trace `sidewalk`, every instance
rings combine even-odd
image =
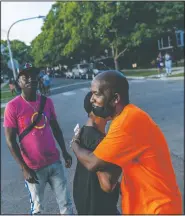
[[[169,77],[165,76],[165,74],[164,72],[160,78],[158,74],[147,76],[137,76],[137,72],[136,71],[136,76],[125,76],[129,79],[163,79],[167,80],[165,79],[174,80],[179,80],[184,79],[184,76],[180,77],[175,77],[167,76]],[[177,68],[173,68],[172,73],[171,75],[175,75],[177,74],[184,73],[184,67],[181,67]]]
[[[121,70],[122,72],[127,71],[135,71],[136,73],[142,71],[154,71],[158,69],[156,68],[150,68],[148,69],[123,69]],[[184,67],[174,67],[173,66],[172,71],[176,71],[183,70],[184,72]]]
[[[5,83],[1,83],[1,89],[9,82],[7,81],[3,82]]]

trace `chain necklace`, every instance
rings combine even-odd
[[[33,124],[34,118],[37,114],[38,116],[38,112],[35,107],[34,107],[24,98],[22,94],[21,95],[22,98],[34,111],[33,115],[31,117],[31,121]],[[44,121],[43,125],[39,126],[36,126],[35,124],[34,128],[39,129],[43,129],[46,125],[47,121],[47,117],[43,112],[42,115],[44,117]],[[36,103],[38,99],[38,95],[36,95]],[[42,135],[42,132],[41,133]]]
[[[35,111],[33,112],[38,112],[35,107],[34,107],[24,98],[22,94],[21,95],[22,99]],[[38,99],[36,94],[36,101],[37,103],[37,99]]]

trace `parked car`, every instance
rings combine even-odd
[[[86,77],[86,73],[90,72],[90,65],[86,63],[87,64],[77,64],[72,67],[72,69],[73,79],[78,78],[80,78],[81,79]]]
[[[70,78],[69,79],[73,77],[73,73],[69,71],[67,72],[65,72],[65,73],[66,78]]]
[[[64,72],[60,70],[55,70],[54,73],[54,77],[57,78],[65,77],[65,72]]]
[[[95,63],[91,63],[89,64],[90,72],[86,74],[86,79],[92,78],[92,79],[97,75],[100,73],[104,72],[105,71],[110,70],[110,68],[106,66],[103,62],[93,62]]]
[[[57,72],[55,72],[54,75],[55,78],[61,77],[61,74]]]

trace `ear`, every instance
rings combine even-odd
[[[117,93],[115,93],[114,100],[115,104],[118,104],[120,101],[120,95]]]

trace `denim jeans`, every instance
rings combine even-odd
[[[166,61],[165,60],[165,64],[166,74],[171,74],[172,66],[172,61],[170,60]]]
[[[26,181],[25,180],[25,184],[26,188],[28,188],[30,196],[31,208],[31,214],[43,214],[44,207],[43,206],[44,194],[44,190],[47,182],[48,183],[49,183],[56,196],[56,199],[59,206],[60,212],[60,214],[72,214],[72,203],[69,197],[69,192],[67,188],[67,182],[64,174],[64,170],[62,165],[60,161],[57,161],[57,162],[41,169],[35,171],[39,182],[39,184],[33,184]]]

